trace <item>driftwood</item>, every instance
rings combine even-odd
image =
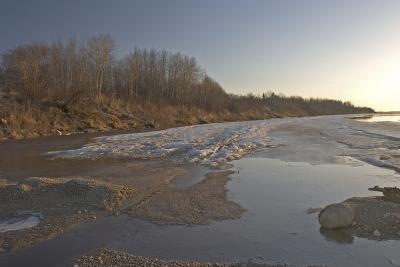
[[[382,192],[386,200],[400,204],[400,189],[396,187],[382,187],[376,186],[368,189],[371,191]]]

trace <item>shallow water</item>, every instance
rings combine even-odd
[[[54,177],[80,175],[90,175],[96,172],[101,173],[104,168],[114,164],[118,165],[120,159],[101,159],[97,161],[81,159],[75,160],[60,160],[54,159],[45,153],[52,151],[78,148],[86,144],[92,142],[94,137],[126,133],[137,132],[137,130],[115,130],[113,131],[92,133],[78,134],[67,136],[55,136],[22,140],[9,140],[0,142],[0,178],[11,180],[16,180],[29,177],[40,176]]]
[[[29,215],[24,215],[12,217],[8,217],[0,220],[0,233],[4,233],[4,232],[20,230],[34,227],[40,223],[40,216],[39,216],[28,214]]]
[[[187,168],[187,172],[181,175],[179,175],[174,178],[173,183],[174,187],[179,188],[186,188],[196,184],[202,181],[206,178],[205,175],[208,171],[209,169],[206,167],[196,164],[187,164],[185,167]]]
[[[170,259],[210,261],[254,260],[272,263],[307,264],[318,264],[330,266],[391,266],[390,260],[399,261],[400,241],[375,241],[351,237],[339,231],[327,232],[320,231],[316,214],[307,214],[306,210],[310,207],[319,207],[354,196],[365,196],[377,194],[366,189],[377,184],[384,186],[398,185],[400,176],[392,171],[365,164],[342,165],[334,164],[313,165],[306,163],[289,163],[276,159],[261,157],[248,157],[234,162],[234,169],[239,171],[232,175],[232,179],[228,184],[229,198],[235,200],[248,210],[241,219],[214,223],[206,226],[160,226],[125,216],[109,217],[78,227],[62,236],[38,245],[14,257],[0,259],[0,264],[16,266],[28,263],[43,266],[68,265],[70,259],[96,247],[103,246],[124,250],[139,255]]]

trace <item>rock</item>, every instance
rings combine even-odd
[[[386,155],[382,155],[378,158],[381,160],[389,160],[390,158],[391,157]]]
[[[1,179],[0,177],[0,186],[6,186],[7,184],[7,180],[5,179]]]
[[[330,229],[343,228],[349,227],[352,223],[354,219],[354,213],[353,208],[347,205],[342,203],[332,204],[327,206],[320,212],[319,217],[319,221],[322,227]]]
[[[380,237],[381,236],[381,232],[380,231],[376,229],[376,230],[373,231],[373,235],[376,237]]]
[[[148,122],[144,124],[144,127],[148,129],[151,129],[156,128],[156,124],[151,122]]]
[[[396,266],[400,266],[400,262],[396,260],[392,259],[389,261],[392,265]]]
[[[320,208],[316,208],[310,207],[306,210],[307,214],[312,214],[320,212],[324,209]]]
[[[389,201],[397,203],[400,203],[400,189],[395,187],[382,187],[376,186],[368,189],[371,191],[380,192],[382,192],[385,198]]]
[[[27,193],[31,191],[32,190],[32,186],[31,186],[28,184],[26,184],[22,183],[17,186],[19,187],[17,187],[19,192],[23,193]]]

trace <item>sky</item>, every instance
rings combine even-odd
[[[400,110],[400,1],[394,0],[274,0],[161,0],[157,1],[111,0],[0,0],[0,53],[20,44],[33,41],[62,41],[71,37],[86,38],[102,33],[108,33],[116,39],[118,55],[124,55],[135,47],[166,49],[173,52],[181,52],[195,57],[201,66],[230,93],[245,94],[250,92],[259,93],[270,91],[307,97],[324,97],[350,101],[356,105],[369,106],[381,111]]]

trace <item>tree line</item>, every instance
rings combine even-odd
[[[115,41],[108,35],[99,35],[79,43],[73,38],[64,43],[59,42],[51,43],[36,43],[21,45],[6,52],[2,56],[1,77],[3,90],[17,92],[30,99],[65,100],[79,97],[88,96],[98,100],[101,96],[107,96],[120,98],[133,97],[140,97],[151,100],[162,99],[173,104],[192,105],[213,110],[219,110],[228,97],[219,84],[205,74],[198,65],[195,58],[177,53],[136,48],[129,54],[119,59],[115,55]]]
[[[366,107],[357,107],[349,102],[344,102],[339,100],[335,100],[322,98],[308,98],[308,99],[298,96],[286,96],[283,94],[277,94],[272,91],[258,95],[250,94],[243,96],[231,96],[235,99],[234,103],[239,107],[236,109],[244,109],[256,106],[266,108],[275,114],[290,116],[303,116],[326,115],[340,114],[363,113],[374,113],[373,109]]]
[[[161,50],[136,48],[126,56],[116,57],[116,45],[114,40],[110,35],[102,34],[83,41],[77,41],[74,37],[65,42],[39,43],[31,43],[18,46],[3,53],[0,65],[0,90],[4,92],[15,92],[30,101],[55,101],[69,103],[78,99],[84,98],[98,102],[102,97],[109,97],[121,99],[143,99],[155,102],[165,102],[170,104],[191,106],[214,112],[228,111],[233,112],[240,112],[246,109],[267,109],[277,113],[290,113],[303,115],[331,114],[365,112],[373,111],[365,108],[358,108],[347,102],[323,99],[304,99],[300,97],[287,97],[272,93],[268,93],[256,96],[251,94],[244,96],[227,94],[219,84],[205,73],[193,57]]]

